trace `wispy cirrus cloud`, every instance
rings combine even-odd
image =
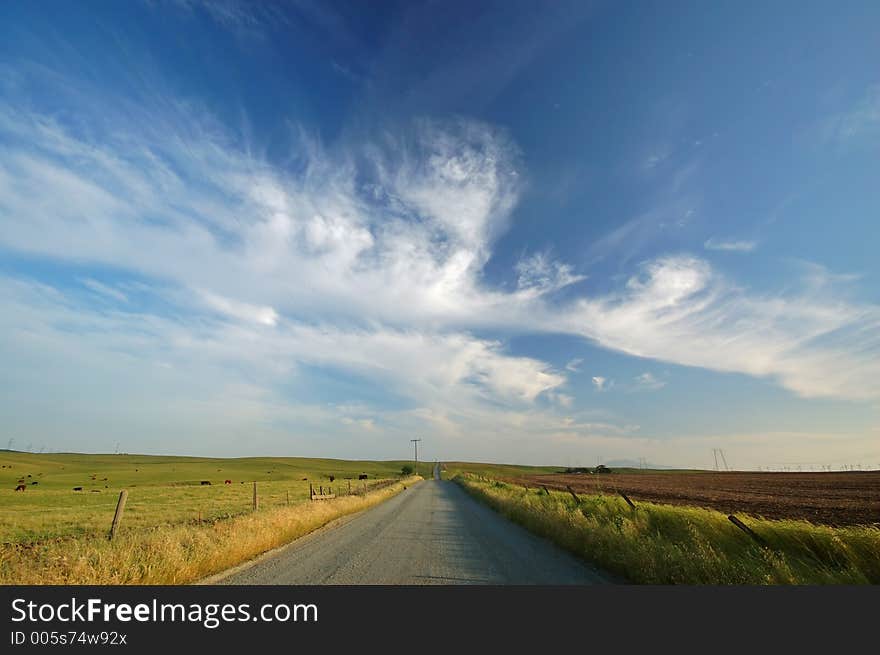
[[[565,366],[565,369],[571,372],[580,372],[584,360],[581,358],[574,358],[567,362]]]
[[[658,390],[666,386],[666,381],[658,379],[651,372],[644,372],[634,378],[634,383],[633,390]]]
[[[729,240],[710,238],[704,242],[704,248],[707,250],[748,253],[753,252],[757,246],[757,242],[752,240]]]
[[[125,293],[115,288],[90,278],[81,279],[80,281],[83,285],[99,295],[114,300],[122,302],[128,302],[128,298]]]
[[[509,272],[515,289],[489,286],[483,272],[521,194],[521,161],[515,145],[503,130],[472,120],[419,121],[375,142],[346,144],[331,151],[301,132],[291,138],[289,164],[278,163],[218,125],[208,113],[169,99],[158,107],[85,99],[82,114],[95,117],[90,130],[25,106],[0,106],[0,135],[5,151],[0,163],[0,246],[20,255],[52,259],[74,269],[87,288],[117,305],[95,307],[79,301],[76,290],[6,278],[3,298],[5,343],[17,345],[18,376],[27,376],[23,352],[39,359],[42,344],[62,358],[82,348],[82,365],[118,396],[109,381],[124,376],[165,381],[170,399],[186,391],[199,400],[187,408],[190,417],[219,398],[242,397],[242,420],[258,416],[273,424],[292,420],[282,389],[310,366],[355,376],[402,399],[406,407],[351,415],[313,403],[295,405],[306,423],[407,430],[418,420],[459,439],[478,429],[487,439],[500,425],[537,434],[573,434],[559,414],[578,414],[566,375],[581,370],[581,360],[571,360],[561,372],[540,359],[512,354],[502,340],[477,335],[487,331],[576,335],[615,351],[666,362],[771,378],[798,395],[876,400],[880,357],[878,307],[844,301],[831,290],[843,280],[776,293],[756,293],[722,277],[707,260],[686,253],[653,257],[611,290],[590,294],[569,288],[584,277],[572,266],[545,253],[526,256]],[[141,306],[107,271],[123,271],[158,300]],[[596,390],[608,389],[612,381],[603,375],[591,378]],[[571,294],[563,301],[554,294],[563,287]],[[125,386],[135,398],[138,383]]]
[[[880,137],[880,84],[874,84],[867,88],[860,99],[850,108],[832,116],[825,121],[820,130],[824,138],[841,143],[853,142],[857,139],[874,138]]]
[[[641,274],[631,277],[623,290],[603,298],[581,299],[566,310],[565,327],[610,348],[636,356],[713,370],[745,373],[752,376],[773,378],[786,388],[804,397],[877,398],[877,392],[871,381],[880,371],[880,308],[873,305],[857,305],[842,300],[828,287],[821,289],[805,283],[800,293],[753,295],[714,272],[708,262],[692,256],[669,256],[646,263]]]

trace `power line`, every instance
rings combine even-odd
[[[422,441],[421,437],[416,439],[409,440],[414,443],[414,473],[418,476],[418,442]]]

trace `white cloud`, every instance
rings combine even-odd
[[[666,386],[666,381],[660,380],[658,379],[649,372],[646,372],[639,375],[634,378],[635,383],[634,390],[657,390]]]
[[[539,253],[520,260],[515,267],[518,275],[517,286],[520,293],[532,296],[538,296],[555,291],[584,279],[584,276],[574,274],[570,266],[550,259],[548,254]]]
[[[565,369],[572,372],[581,372],[581,366],[584,360],[581,358],[575,358],[566,363]]]
[[[128,302],[127,296],[121,291],[117,289],[90,278],[86,278],[79,281],[85,286],[100,295],[120,302]]]
[[[876,307],[845,302],[832,290],[846,281],[827,276],[799,292],[759,294],[726,281],[703,259],[682,254],[650,260],[622,288],[562,301],[552,293],[582,279],[571,266],[542,253],[523,258],[514,269],[515,291],[489,286],[482,274],[520,193],[519,156],[504,132],[474,121],[421,122],[407,134],[329,152],[302,134],[291,146],[298,165],[279,168],[217,127],[211,118],[169,102],[170,115],[135,106],[115,113],[112,105],[83,114],[97,116],[92,140],[53,120],[18,108],[0,107],[0,131],[6,151],[0,163],[0,245],[11,250],[67,263],[122,270],[162,300],[161,307],[89,308],[58,289],[39,287],[3,295],[3,337],[49,369],[75,358],[115,399],[125,388],[144,397],[143,380],[156,407],[172,401],[190,418],[231,398],[241,398],[241,409],[223,408],[232,425],[302,421],[312,429],[325,423],[392,433],[425,422],[449,437],[490,439],[497,434],[572,435],[557,412],[576,413],[574,399],[564,392],[567,372],[579,372],[582,360],[571,360],[561,372],[539,359],[511,354],[503,342],[483,336],[488,332],[576,334],[607,348],[650,359],[773,378],[798,395],[877,399],[879,313]],[[280,390],[309,366],[340,370],[406,402],[406,408],[377,415],[343,413],[286,399]],[[114,300],[147,292],[112,284],[103,278],[83,285]],[[31,366],[18,354],[15,380],[29,377]],[[611,387],[610,378],[594,376],[597,391]],[[113,386],[112,380],[130,376],[131,384]],[[625,228],[615,238],[631,238]]]
[[[213,309],[233,318],[268,326],[275,326],[278,322],[278,314],[272,307],[251,305],[247,303],[237,301],[206,291],[200,291],[199,295],[206,305]]]
[[[800,294],[756,295],[733,285],[712,271],[708,263],[695,257],[679,256],[658,259],[645,265],[642,275],[631,277],[625,291],[600,298],[579,300],[569,308],[564,326],[615,350],[638,356],[719,371],[739,372],[761,377],[771,377],[790,390],[804,397],[830,396],[857,399],[878,398],[878,389],[873,382],[880,373],[880,309],[872,305],[853,305],[842,300],[840,295],[811,285]]]
[[[704,242],[704,248],[708,250],[736,252],[753,252],[757,246],[756,241],[746,240],[718,240],[711,238]]]

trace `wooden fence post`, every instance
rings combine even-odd
[[[257,483],[258,482],[254,481],[253,486],[253,511],[257,511],[258,507],[258,498]]]
[[[351,495],[351,481],[349,478],[348,483],[348,495]]]
[[[287,490],[286,493],[286,502],[288,506],[290,505],[289,492],[289,490]]]
[[[546,486],[542,486],[542,488],[546,494],[547,495],[549,496],[550,495],[550,491],[548,490]]]
[[[747,534],[760,545],[763,547],[769,547],[769,544],[759,535],[741,521],[735,515],[729,515],[728,518],[734,525]]]
[[[578,505],[579,503],[580,505],[580,500],[579,498],[569,484],[566,488],[572,496]]]
[[[629,499],[627,495],[621,491],[618,491],[619,495],[625,500],[630,507],[635,511],[636,507],[633,502]]]
[[[119,524],[120,524],[128,494],[127,490],[121,490],[117,504],[108,539],[111,540],[115,537]]]

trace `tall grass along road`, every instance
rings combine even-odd
[[[523,486],[461,474],[454,479],[469,493],[503,515],[580,556],[637,584],[880,584],[880,527],[869,525],[838,527],[815,525],[803,520],[767,520],[741,514],[743,520],[753,530],[754,538],[735,527],[725,514],[709,509],[636,502],[634,509],[616,493],[605,495],[579,495]],[[614,484],[611,476],[605,484]]]
[[[303,538],[276,554],[219,581],[224,584],[595,584],[611,581],[608,577],[545,540],[535,536],[472,499],[457,484],[432,479],[409,488],[397,496],[337,527]]]

